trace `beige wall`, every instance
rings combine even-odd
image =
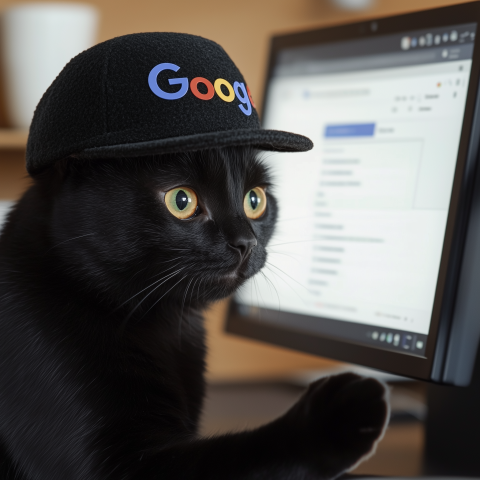
[[[372,16],[383,16],[437,6],[448,5],[461,2],[442,0],[377,0],[375,9],[362,14],[354,14],[331,7],[328,0],[246,0],[242,1],[222,0],[173,0],[168,1],[136,0],[98,0],[94,3],[98,5],[102,13],[102,23],[101,40],[124,34],[145,31],[175,31],[201,35],[216,41],[222,45],[238,65],[250,86],[255,99],[261,100],[270,36],[276,33],[350,21],[354,21]]]
[[[277,33],[359,20],[376,16],[382,16],[463,2],[443,0],[377,0],[375,8],[367,12],[355,14],[337,10],[331,6],[327,0],[245,0],[241,1],[217,0],[96,0],[88,2],[97,6],[102,14],[99,41],[116,36],[135,32],[154,31],[170,31],[185,32],[204,36],[220,43],[235,61],[248,82],[255,100],[260,105],[270,36]],[[211,380],[275,376],[302,369],[319,368],[331,365],[329,361],[229,336],[222,333],[222,326],[225,310],[225,303],[220,303],[207,314],[210,346],[209,368]],[[0,198],[16,198],[25,187],[22,152],[0,151]],[[0,0],[0,8],[21,2],[8,2]],[[3,119],[0,107],[0,126]]]
[[[115,36],[136,32],[155,31],[171,31],[184,32],[204,36],[220,43],[237,63],[249,84],[254,97],[260,101],[270,36],[276,33],[358,20],[375,16],[384,16],[416,10],[454,4],[463,2],[448,0],[376,0],[375,8],[361,13],[353,13],[339,10],[331,6],[329,0],[245,0],[241,1],[225,0],[95,0],[86,2],[97,6],[101,13],[100,42]],[[9,5],[22,3],[0,0],[0,8]]]

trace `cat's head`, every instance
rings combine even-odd
[[[126,301],[131,308],[150,306],[161,298],[173,302],[200,305],[228,296],[263,267],[267,258],[266,246],[273,233],[277,212],[277,205],[271,193],[271,177],[254,149],[241,147],[150,157],[85,161],[68,160],[56,167],[56,191],[51,214],[51,249],[49,254],[61,259],[64,271],[81,281],[86,288],[106,294],[116,303]]]

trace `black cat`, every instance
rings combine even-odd
[[[196,433],[204,392],[205,346],[201,312],[210,302],[226,297],[262,268],[267,258],[266,246],[274,230],[278,207],[269,190],[270,176],[251,148],[231,148],[192,153],[130,159],[83,161],[68,158],[34,178],[32,185],[10,213],[0,239],[0,479],[145,479],[327,479],[341,474],[371,452],[384,429],[388,412],[384,387],[377,381],[349,374],[326,378],[312,384],[302,398],[281,418],[256,430],[210,438],[200,438]]]

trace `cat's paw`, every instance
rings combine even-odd
[[[374,379],[350,373],[320,379],[312,384],[307,391],[288,413],[285,417],[298,440],[299,445],[303,450],[305,461],[314,467],[323,477],[331,478],[351,469],[362,460],[374,452],[376,445],[383,435],[389,418],[388,390],[383,384]]]

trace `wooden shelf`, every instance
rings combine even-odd
[[[28,130],[18,129],[14,129],[0,128],[0,149],[25,149],[27,141],[28,134]]]

